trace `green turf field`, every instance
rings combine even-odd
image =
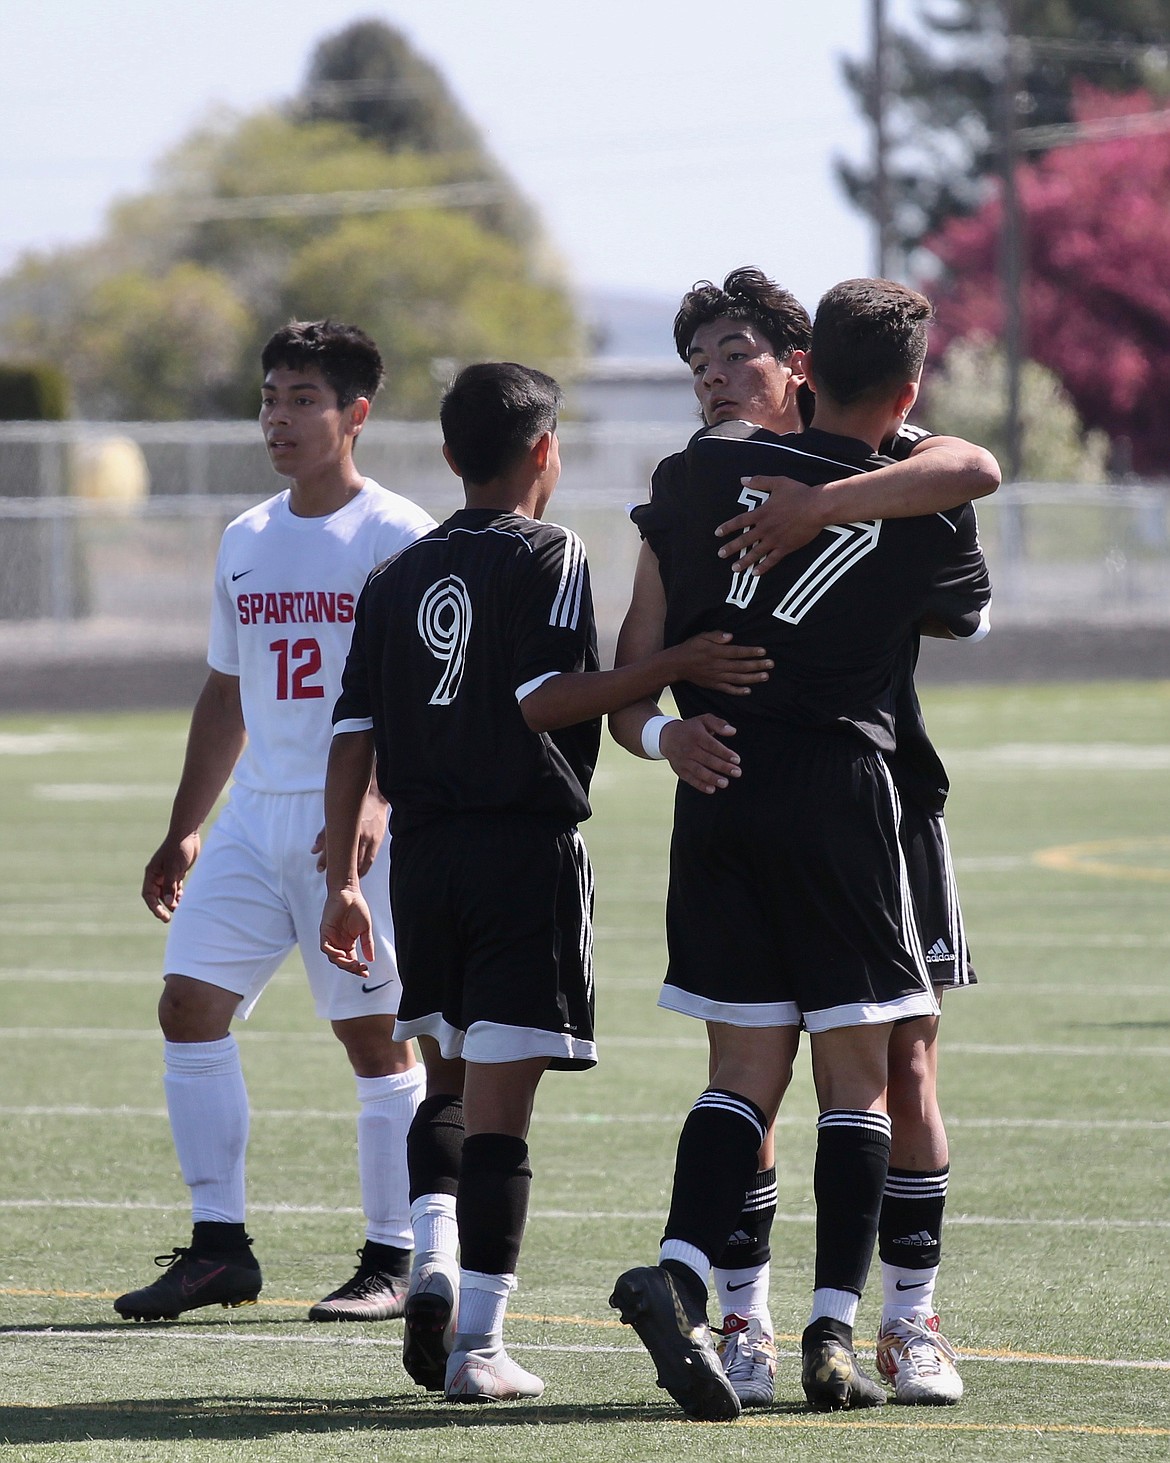
[[[942,1078],[953,1165],[940,1301],[946,1330],[962,1351],[967,1394],[959,1408],[820,1417],[802,1411],[795,1346],[811,1290],[813,1104],[803,1071],[782,1113],[772,1302],[782,1353],[775,1410],[728,1425],[690,1425],[654,1386],[651,1364],[605,1303],[618,1271],[655,1258],[679,1123],[704,1078],[704,1042],[694,1023],[656,1010],[670,775],[606,749],[587,835],[598,873],[598,1003],[603,1062],[593,1074],[549,1076],[537,1100],[532,1211],[508,1336],[518,1358],[547,1380],[541,1402],[462,1410],[418,1392],[399,1366],[400,1325],[309,1327],[304,1310],[348,1273],[359,1242],[352,1081],[339,1046],[316,1024],[295,963],[279,977],[240,1036],[253,1105],[249,1219],[266,1280],[260,1305],[146,1328],[116,1321],[111,1297],[151,1278],[153,1257],[188,1239],[186,1208],[162,1108],[160,1044],[153,1016],[163,935],[137,899],[141,867],[161,834],[182,752],[185,718],[160,715],[0,720],[0,1109],[5,1137],[0,1205],[0,1456],[6,1459],[201,1460],[255,1459],[633,1460],[1077,1460],[1170,1459],[1170,684],[934,691],[927,716],[953,770],[952,837],[981,987],[947,998]],[[857,1333],[871,1337],[878,1305],[871,1285]]]

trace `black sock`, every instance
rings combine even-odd
[[[202,1254],[231,1255],[249,1253],[251,1241],[246,1232],[246,1224],[209,1221],[196,1221],[193,1225],[192,1249]]]
[[[814,1192],[816,1203],[816,1257],[814,1286],[862,1294],[871,1261],[888,1164],[890,1145],[890,1120],[884,1113],[849,1110],[828,1110],[819,1116],[817,1148],[814,1170]]]
[[[512,1135],[477,1134],[464,1140],[462,1170],[456,1204],[460,1246],[460,1260],[463,1268],[489,1274],[515,1274],[526,1221],[532,1175],[525,1141]]]
[[[678,1142],[671,1204],[663,1239],[674,1239],[695,1247],[708,1258],[722,1253],[743,1206],[743,1197],[758,1163],[758,1151],[767,1127],[764,1114],[752,1101],[738,1094],[718,1089],[709,1089],[700,1095],[687,1117]]]
[[[435,1094],[424,1099],[414,1115],[406,1140],[411,1202],[423,1195],[434,1193],[457,1195],[459,1185],[462,1149],[464,1138],[462,1097],[450,1094]]]
[[[883,1262],[900,1268],[929,1269],[939,1266],[941,1258],[941,1236],[949,1173],[949,1165],[936,1170],[916,1171],[890,1168],[886,1180],[879,1225],[879,1255]]]
[[[361,1252],[360,1263],[362,1269],[402,1279],[410,1274],[411,1250],[388,1245],[367,1239]]]
[[[748,1185],[738,1223],[721,1254],[713,1259],[714,1268],[732,1270],[758,1268],[768,1263],[771,1257],[770,1234],[776,1211],[777,1192],[775,1167],[756,1174]]]

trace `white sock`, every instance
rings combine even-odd
[[[706,1292],[711,1267],[709,1258],[696,1247],[680,1240],[666,1239],[661,1242],[659,1257],[659,1265],[665,1260],[670,1259],[685,1264],[696,1273]]]
[[[882,1262],[881,1267],[883,1288],[882,1329],[885,1329],[885,1322],[897,1319],[909,1319],[916,1316],[929,1317],[935,1315],[934,1291],[938,1273],[938,1266],[927,1269],[908,1269]]]
[[[859,1307],[859,1297],[852,1292],[827,1288],[821,1288],[814,1291],[809,1324],[820,1318],[834,1319],[852,1327]]]
[[[164,1043],[164,1089],[175,1148],[184,1180],[191,1191],[193,1220],[243,1224],[245,1217],[245,1154],[249,1132],[249,1105],[236,1040],[231,1034],[217,1041],[201,1043]]]
[[[455,1346],[456,1350],[489,1349],[502,1344],[503,1323],[510,1294],[516,1287],[516,1276],[507,1274],[490,1274],[461,1269],[458,1321]]]
[[[722,1317],[735,1314],[745,1318],[755,1316],[765,1323],[765,1329],[771,1330],[769,1304],[770,1263],[766,1262],[761,1266],[748,1269],[732,1270],[715,1268],[714,1276]]]
[[[354,1077],[360,1107],[357,1124],[358,1160],[362,1205],[366,1218],[366,1239],[405,1250],[412,1245],[405,1135],[425,1094],[425,1070],[420,1064],[404,1072],[375,1077]]]
[[[417,1198],[410,1206],[410,1216],[417,1264],[420,1257],[428,1253],[437,1253],[454,1260],[458,1253],[458,1232],[455,1196],[444,1194],[427,1194]]]

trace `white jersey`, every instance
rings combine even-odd
[[[297,793],[323,790],[332,729],[331,719],[351,638],[354,607],[370,570],[434,528],[430,515],[413,503],[366,478],[363,489],[341,509],[326,517],[298,517],[290,511],[288,490],[248,510],[225,528],[216,564],[208,662],[216,671],[239,677],[247,746],[234,772],[237,784],[266,793]]]

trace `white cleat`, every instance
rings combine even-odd
[[[459,1291],[459,1267],[454,1259],[434,1251],[416,1259],[410,1278],[403,1311],[405,1321],[403,1353],[403,1367],[415,1382],[430,1391],[444,1391],[447,1362],[452,1346],[457,1318]]]
[[[769,1406],[773,1403],[776,1366],[776,1350],[773,1336],[761,1317],[753,1316],[745,1318],[734,1313],[724,1317],[717,1349],[725,1374],[741,1404],[744,1408]]]
[[[543,1394],[544,1384],[540,1378],[526,1371],[510,1358],[501,1345],[497,1348],[453,1351],[447,1361],[445,1391],[447,1400],[457,1402],[506,1401],[538,1398]]]
[[[912,1405],[953,1405],[963,1396],[963,1384],[955,1364],[957,1354],[954,1347],[939,1332],[940,1318],[935,1316],[885,1321],[877,1343],[877,1369],[884,1379],[894,1387],[896,1401]]]

